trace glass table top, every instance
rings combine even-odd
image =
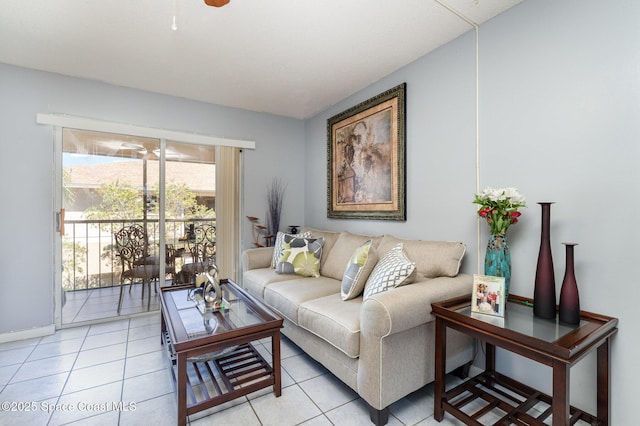
[[[187,334],[190,339],[209,336],[265,322],[263,315],[258,314],[253,305],[235,293],[234,289],[228,285],[222,285],[224,308],[217,311],[203,309],[202,303],[198,304],[193,293],[193,289],[182,289],[168,292],[167,299],[175,305],[181,322]]]
[[[533,309],[525,304],[509,301],[506,306],[504,318],[497,316],[472,312],[470,305],[457,311],[460,313],[505,329],[551,343],[586,324],[586,321],[581,321],[579,325],[572,325],[560,323],[558,319],[545,319],[537,317],[533,315]]]

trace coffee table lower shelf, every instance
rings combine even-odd
[[[186,385],[187,405],[186,416],[226,402],[266,387],[273,386],[275,382],[274,373],[271,366],[249,342],[238,346],[232,351],[216,358],[196,357],[187,359],[187,378]],[[177,392],[178,375],[177,370],[177,358],[167,332],[164,337],[170,364],[175,390]]]
[[[548,395],[506,376],[496,372],[484,372],[447,391],[443,403],[444,410],[468,425],[486,425],[480,419],[489,413],[496,414],[496,409],[505,414],[501,418],[494,422],[493,425],[506,425],[510,424],[525,425],[548,425],[545,420],[549,421],[552,413],[552,398]],[[571,426],[581,419],[591,425],[599,425],[603,424],[594,416],[571,406],[570,411],[571,417],[570,422]]]

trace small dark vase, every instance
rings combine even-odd
[[[580,311],[579,294],[574,271],[574,247],[578,243],[563,243],[566,247],[566,268],[561,290],[559,302],[559,320],[564,323],[575,325],[580,324]]]
[[[510,285],[511,269],[511,260],[509,247],[507,241],[506,235],[496,235],[492,234],[488,242],[485,257],[484,274],[490,276],[505,277],[505,299],[508,297]]]
[[[556,317],[556,298],[555,281],[550,239],[550,210],[551,202],[539,202],[542,208],[542,217],[541,240],[537,265],[534,290],[534,305],[533,307],[534,315],[543,318],[551,319]]]

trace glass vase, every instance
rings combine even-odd
[[[492,234],[489,239],[485,255],[484,274],[490,276],[505,277],[505,301],[509,292],[511,272],[511,261],[510,252],[506,236],[504,235],[496,235]]]
[[[534,290],[534,305],[533,307],[534,315],[543,318],[551,319],[556,317],[556,299],[555,280],[551,248],[550,239],[550,210],[551,202],[539,202],[542,209],[541,239],[536,271]]]
[[[566,247],[566,267],[559,300],[559,320],[565,323],[575,325],[580,324],[580,311],[579,294],[574,271],[574,247],[578,243],[563,243]]]

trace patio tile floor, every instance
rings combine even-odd
[[[146,287],[144,300],[142,296],[142,284],[134,284],[129,291],[128,283],[124,289],[122,308],[119,314],[117,310],[120,288],[119,286],[66,292],[66,300],[62,310],[62,322],[64,326],[91,321],[121,318],[160,310],[160,301],[159,294],[155,292],[152,282],[151,299],[148,304],[148,296]]]

